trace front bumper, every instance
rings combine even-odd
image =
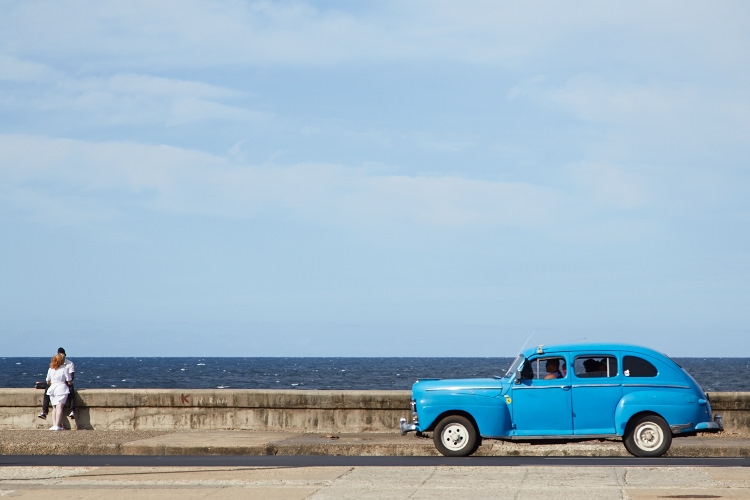
[[[418,424],[414,423],[407,423],[407,419],[402,417],[400,420],[400,431],[401,435],[404,435],[412,431],[418,431]]]
[[[414,431],[419,432],[418,425],[418,417],[416,409],[416,402],[413,398],[410,402],[410,408],[412,415],[412,423],[407,423],[407,418],[400,418],[400,432],[402,436],[409,432]]]
[[[700,423],[695,426],[695,430],[699,432],[718,432],[723,431],[723,419],[721,415],[715,415],[713,421],[709,422],[704,422]]]

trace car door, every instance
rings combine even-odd
[[[571,375],[564,370],[567,363],[565,356],[542,356],[528,359],[521,370],[522,376],[509,392],[513,419],[512,430],[512,436],[544,436],[548,437],[573,435],[573,428],[571,391]],[[558,360],[559,372],[557,377],[546,379],[550,374],[546,370],[547,362],[554,359]]]
[[[602,353],[585,353],[574,356],[572,367],[572,397],[574,434],[578,436],[595,435],[612,435],[616,434],[615,411],[623,395],[622,381],[617,357],[612,354]]]

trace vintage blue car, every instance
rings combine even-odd
[[[412,387],[411,422],[401,418],[401,434],[416,430],[418,434],[432,432],[435,446],[444,456],[467,456],[473,453],[484,438],[521,441],[544,440],[583,440],[599,438],[622,438],[625,448],[633,455],[643,457],[661,456],[669,449],[673,437],[694,435],[698,432],[717,432],[723,430],[721,415],[713,417],[708,397],[694,379],[676,363],[666,356],[648,348],[619,344],[591,343],[574,345],[542,346],[525,350],[519,354],[503,377],[470,379],[438,379],[418,380]]]

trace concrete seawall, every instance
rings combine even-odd
[[[409,416],[410,391],[332,391],[276,390],[124,389],[88,389],[77,392],[76,420],[70,422],[70,428],[108,430],[267,430],[312,433],[327,433],[397,432],[399,418]],[[35,429],[48,428],[51,424],[36,417],[41,408],[42,391],[31,389],[0,389],[0,429]],[[750,427],[750,393],[714,392],[709,394],[714,413],[722,413],[727,431],[747,431]]]

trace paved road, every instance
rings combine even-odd
[[[585,457],[470,457],[466,458],[379,456],[362,457],[352,456],[203,456],[132,456],[114,455],[108,456],[86,455],[79,456],[27,455],[23,456],[0,456],[0,466],[24,466],[38,467],[42,466],[93,467],[111,466],[124,467],[329,467],[525,467],[538,467],[670,467],[750,467],[750,458],[657,458]]]
[[[750,498],[750,472],[746,465],[741,467],[727,465],[746,461],[711,460],[712,466],[648,466],[649,461],[637,460],[640,466],[573,466],[525,465],[525,459],[490,459],[454,461],[459,467],[442,459],[431,460],[431,465],[404,466],[401,457],[391,466],[334,465],[333,457],[328,458],[328,466],[303,466],[289,460],[297,457],[283,457],[270,466],[243,465],[225,466],[169,466],[157,460],[164,457],[148,457],[156,466],[14,466],[7,463],[0,467],[0,496],[48,500],[52,498],[90,500],[206,499],[260,498],[264,500],[289,499],[311,500],[359,498],[418,499],[502,499],[525,500],[539,499],[570,500],[590,499],[603,500],[644,500],[672,498],[720,498],[727,499]],[[512,467],[474,465],[492,463],[516,463]],[[561,459],[556,461],[579,465],[578,459]],[[361,457],[370,460],[375,458],[388,461],[388,457]],[[257,457],[232,457],[235,462],[245,458]],[[621,463],[610,460],[601,460],[610,464]],[[339,457],[350,462],[353,457]]]

